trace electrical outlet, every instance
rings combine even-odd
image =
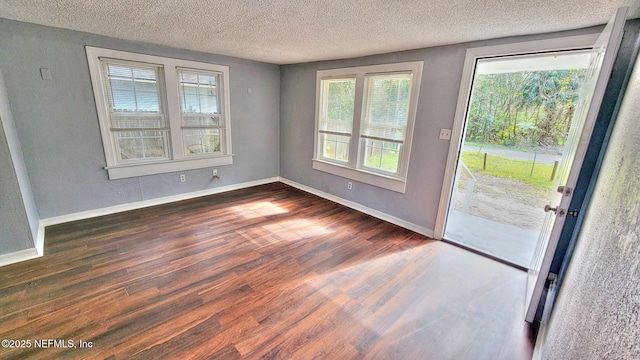
[[[180,182],[186,182],[186,175],[184,174],[180,174]]]
[[[352,188],[352,182],[348,182],[347,185],[348,190],[351,190]]]
[[[439,139],[444,140],[450,140],[451,134],[451,129],[441,129],[440,132]]]
[[[40,68],[40,70],[41,76],[43,80],[52,80],[51,72],[49,68]]]
[[[217,169],[213,169],[212,173],[213,175],[213,177],[217,177],[218,175],[218,171]]]

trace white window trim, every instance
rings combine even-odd
[[[405,192],[408,169],[419,94],[422,77],[423,61],[409,62],[334,69],[317,71],[316,84],[316,94],[314,144],[313,169],[398,192],[403,193]],[[394,176],[367,170],[360,167],[360,127],[362,120],[362,110],[364,91],[365,75],[385,74],[393,72],[412,72],[412,79],[410,104],[405,139],[399,162],[398,176]],[[349,148],[349,159],[347,163],[339,161],[334,162],[320,157],[318,139],[320,118],[319,120],[321,89],[321,83],[323,79],[338,78],[346,78],[351,77],[356,79],[354,114],[351,141]]]
[[[141,176],[233,164],[233,159],[231,139],[229,67],[220,65],[147,55],[101,48],[86,46],[86,50],[93,90],[96,104],[107,165],[106,169],[111,180],[116,179]],[[112,134],[110,130],[108,114],[108,104],[105,97],[100,65],[100,57],[162,65],[164,73],[164,86],[165,94],[160,95],[166,99],[168,124],[170,129],[169,142],[169,160],[146,161],[128,164],[118,164],[112,141]],[[177,68],[187,68],[221,73],[220,77],[222,116],[225,126],[225,143],[224,154],[187,156],[184,151],[182,131],[182,118],[177,75]]]

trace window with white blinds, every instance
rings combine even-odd
[[[186,156],[218,153],[222,153],[225,148],[224,144],[225,138],[225,126],[220,108],[218,90],[219,78],[220,74],[212,72],[205,72],[188,69],[178,69],[178,76],[182,118],[182,131]]]
[[[319,123],[318,136],[322,147],[321,158],[333,161],[343,162],[347,162],[349,158],[349,144],[351,139],[353,126],[353,117],[355,98],[355,78],[348,78],[344,79],[323,79],[321,85],[321,90]]]
[[[403,63],[317,71],[317,99],[316,130],[313,169],[315,169],[400,192],[404,192],[409,161],[409,157],[423,62]]]
[[[360,132],[362,161],[363,167],[393,174],[397,174],[399,170],[400,153],[405,142],[410,100],[412,73],[404,74],[371,75],[365,75],[364,113]]]
[[[90,47],[86,47],[107,164],[106,169],[111,179],[121,178],[232,164],[230,133],[229,92],[228,86],[229,68],[225,66]]]
[[[169,159],[167,142],[169,129],[165,120],[165,108],[161,96],[161,83],[162,66],[130,63],[104,58],[100,59],[108,108],[109,126],[112,133],[117,160],[124,163],[148,159]]]

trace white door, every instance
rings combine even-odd
[[[529,322],[533,322],[550,268],[564,222],[577,180],[592,131],[621,40],[626,16],[627,8],[620,8],[604,29],[594,46],[593,52],[579,101],[576,108],[561,161],[549,204],[546,208],[547,213],[529,271],[527,288],[525,320]]]

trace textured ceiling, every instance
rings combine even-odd
[[[0,0],[0,17],[120,38],[280,64],[284,64],[352,57],[508,36],[551,32],[605,24],[619,6],[630,6],[629,18],[640,18],[640,0],[361,0],[357,1],[337,0],[101,0]]]

